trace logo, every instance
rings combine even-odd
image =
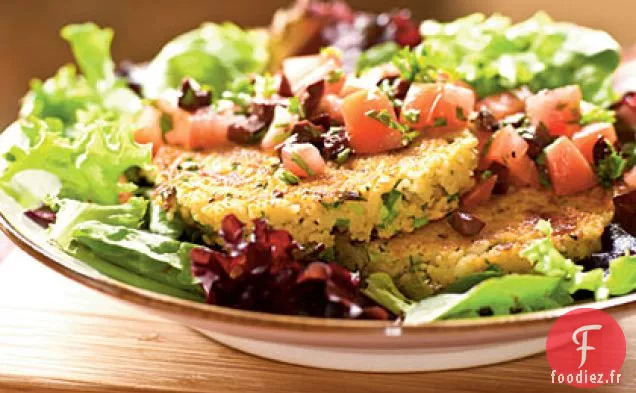
[[[626,351],[626,342],[624,334],[619,324],[609,315],[602,311],[589,308],[580,308],[567,313],[557,320],[550,330],[546,344],[546,355],[552,370],[551,377],[552,383],[559,384],[567,384],[579,387],[597,387],[604,384],[619,384],[621,376],[620,371],[625,359]]]

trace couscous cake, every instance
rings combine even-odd
[[[496,196],[486,204],[476,208],[471,213],[486,224],[480,233],[472,237],[463,236],[453,229],[445,219],[435,222],[413,233],[400,235],[390,240],[379,239],[371,242],[367,247],[369,256],[365,265],[357,267],[365,274],[380,271],[389,273],[409,293],[421,291],[423,285],[432,291],[442,288],[467,275],[485,270],[492,265],[496,265],[506,272],[527,273],[532,267],[529,261],[519,254],[531,241],[545,236],[534,227],[540,219],[550,220],[553,230],[553,243],[564,255],[575,260],[584,258],[601,249],[601,234],[613,218],[614,210],[611,193],[599,188],[568,197],[557,197],[552,192],[527,188],[506,195]],[[409,288],[410,284],[421,288]]]
[[[188,221],[216,233],[224,216],[234,214],[244,222],[263,217],[274,227],[288,230],[300,244],[333,244],[335,227],[347,227],[352,240],[369,241],[372,237],[389,238],[400,232],[411,232],[430,221],[439,219],[458,207],[458,196],[474,186],[473,171],[477,164],[477,140],[470,132],[464,131],[443,137],[423,138],[402,150],[369,156],[357,156],[342,166],[331,162],[322,175],[295,184],[287,178],[278,158],[255,148],[235,147],[209,153],[184,151],[171,147],[163,147],[154,159],[161,173],[157,176],[158,191],[154,196],[165,206],[177,210]]]

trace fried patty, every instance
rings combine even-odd
[[[518,253],[533,240],[545,236],[534,228],[540,219],[550,220],[553,228],[553,240],[557,248],[566,256],[576,260],[584,258],[599,250],[601,246],[600,239],[605,227],[611,222],[614,212],[612,195],[599,187],[574,196],[558,197],[551,192],[531,189],[522,189],[508,195],[496,196],[487,204],[476,208],[471,212],[487,224],[477,236],[466,237],[459,234],[443,219],[413,233],[400,235],[390,240],[377,240],[368,245],[369,262],[360,269],[367,274],[378,271],[388,272],[403,289],[414,296],[428,289],[437,290],[452,283],[461,277],[484,270],[490,265],[497,265],[507,272],[523,273],[531,270],[531,264]]]
[[[280,178],[282,169],[278,157],[271,156],[255,148],[233,147],[226,150],[202,153],[184,151],[169,147],[162,148],[154,160],[158,168],[156,199],[168,209],[176,209],[187,221],[206,229],[211,235],[217,231],[224,216],[234,214],[244,222],[264,217],[272,226],[289,231],[299,243],[332,245],[334,241],[334,227],[347,227],[352,239],[367,242],[373,237],[389,238],[400,232],[411,232],[429,220],[439,219],[458,207],[458,195],[474,186],[473,171],[477,164],[477,140],[470,132],[464,131],[447,137],[423,138],[398,151],[370,156],[355,157],[341,167],[331,162],[324,173],[315,178],[302,180],[296,185],[288,184]]]

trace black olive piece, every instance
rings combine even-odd
[[[486,224],[482,221],[473,215],[467,212],[455,211],[450,216],[448,219],[450,226],[457,232],[463,236],[473,236],[478,234],[484,228]]]

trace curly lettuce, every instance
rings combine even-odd
[[[141,109],[141,100],[115,76],[114,65],[110,55],[110,47],[113,35],[111,29],[102,29],[92,23],[64,26],[61,34],[70,44],[83,75],[78,75],[73,64],[62,67],[54,77],[43,82],[36,80],[32,82],[30,91],[24,99],[18,126],[28,142],[13,146],[3,155],[6,169],[0,175],[0,188],[28,207],[36,200],[35,195],[45,195],[37,190],[45,184],[32,175],[26,185],[15,182],[16,175],[23,173],[47,173],[56,176],[61,185],[58,196],[103,204],[113,204],[117,202],[119,193],[134,190],[134,185],[120,182],[120,177],[128,168],[145,166],[151,162],[151,146],[138,145],[133,139],[133,115]]]
[[[244,30],[231,23],[216,24],[212,23],[205,23],[199,28],[183,34],[175,38],[164,46],[156,57],[150,62],[143,85],[144,95],[150,98],[157,98],[165,89],[177,87],[185,77],[190,77],[211,88],[218,93],[224,91],[235,78],[252,72],[259,73],[264,71],[270,58],[267,49],[267,35],[263,31],[255,30]]]
[[[608,33],[571,24],[554,22],[546,13],[539,12],[527,20],[513,25],[509,18],[496,14],[486,18],[483,14],[474,14],[446,23],[429,20],[422,23],[420,29],[424,39],[422,46],[428,56],[445,59],[447,69],[456,69],[461,76],[476,89],[479,96],[486,96],[525,85],[534,91],[572,84],[580,85],[585,100],[606,107],[616,99],[611,84],[611,77],[620,60],[620,46]]]

